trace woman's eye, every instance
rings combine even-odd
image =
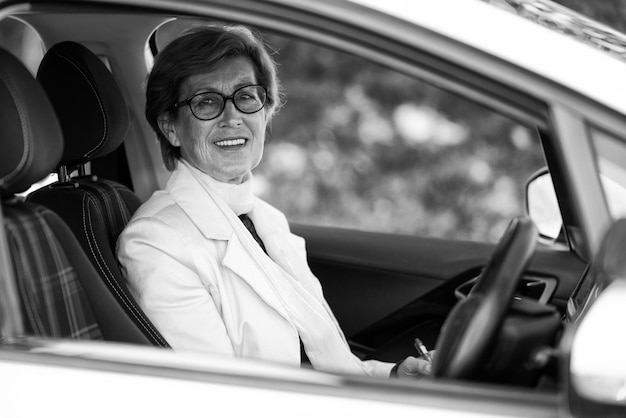
[[[212,106],[216,105],[217,101],[213,98],[209,97],[205,97],[200,99],[199,100],[197,103],[198,106],[206,107],[207,106]]]

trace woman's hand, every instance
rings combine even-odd
[[[410,356],[398,364],[395,370],[396,377],[405,379],[414,378],[418,378],[422,376],[430,376],[432,363],[422,357],[417,358],[412,356]],[[434,358],[435,352],[434,350],[430,352],[431,357]]]
[[[426,376],[430,375],[431,369],[431,362],[424,359],[420,357],[420,358],[409,356],[403,361],[399,364],[397,370],[397,374],[398,378],[414,378],[422,376]]]

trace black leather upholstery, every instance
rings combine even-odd
[[[53,46],[46,54],[40,66],[37,77],[46,91],[60,121],[65,141],[65,149],[60,165],[68,169],[83,166],[90,161],[104,156],[113,151],[122,143],[129,127],[128,109],[121,92],[111,73],[102,61],[86,47],[73,42],[63,42]],[[117,238],[141,202],[133,192],[121,184],[94,176],[84,175],[59,182],[38,190],[29,196],[27,200],[42,204],[55,211],[69,226],[100,276],[104,284],[150,343],[159,346],[170,347],[166,341],[139,307],[129,290],[114,255]]]
[[[3,151],[0,155],[0,177],[2,196],[3,225],[12,262],[12,267],[22,313],[23,328],[27,334],[62,338],[101,339],[146,344],[150,342],[123,310],[117,300],[105,286],[66,224],[50,209],[32,202],[25,202],[14,195],[44,177],[57,165],[62,153],[63,145],[61,130],[50,102],[41,88],[25,67],[8,52],[0,49],[0,146]],[[11,280],[1,276],[0,280]]]
[[[0,152],[0,190],[3,196],[9,196],[23,191],[52,171],[60,159],[63,148],[63,141],[59,124],[44,93],[28,71],[23,71],[23,65],[8,52],[0,49],[0,59],[2,63],[0,67],[0,127],[2,131],[2,152]],[[46,141],[36,140],[46,136]],[[34,119],[39,123],[33,124]]]
[[[118,148],[124,139],[129,127],[129,113],[122,94],[112,75],[100,59],[87,48],[79,44],[67,41],[56,44],[46,53],[40,65],[37,78],[47,94],[59,118],[66,146],[60,164],[65,167],[81,164],[108,154]]]

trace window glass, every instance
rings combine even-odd
[[[592,136],[597,155],[600,177],[611,215],[616,219],[626,216],[626,143],[618,138],[598,129],[592,129]]]
[[[255,171],[255,186],[259,195],[284,211],[290,221],[318,225],[354,228],[364,230],[496,242],[512,217],[523,213],[525,180],[545,163],[535,129],[528,129],[493,111],[416,79],[348,54],[293,39],[266,34],[266,40],[274,49],[287,102],[271,123],[263,161]]]

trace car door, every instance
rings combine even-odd
[[[454,290],[462,291],[462,287],[479,274],[491,255],[493,244],[465,241],[393,235],[319,226],[293,225],[293,231],[307,240],[309,263],[314,273],[321,281],[325,296],[349,340],[354,352],[363,356],[393,361],[413,353],[413,339],[418,337],[430,348],[434,347],[441,327],[449,311],[458,300]],[[585,270],[586,264],[571,252],[542,247],[537,250],[517,293],[539,301],[545,291],[550,303],[564,310],[567,299]]]

